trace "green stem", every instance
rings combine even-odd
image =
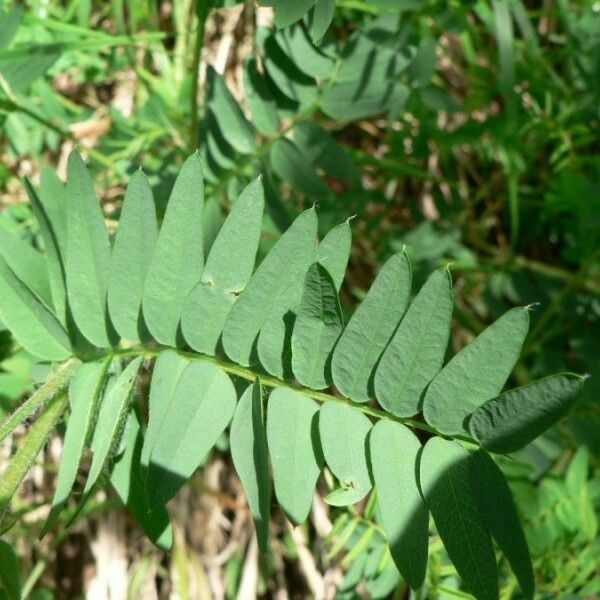
[[[56,394],[30,429],[24,442],[15,455],[4,472],[0,481],[0,517],[3,515],[18,487],[33,463],[36,457],[43,447],[51,432],[63,413],[68,401],[67,393]]]
[[[290,388],[321,403],[332,401],[338,402],[353,407],[368,416],[377,419],[387,419],[395,421],[410,427],[436,435],[442,435],[433,427],[414,418],[405,418],[397,417],[383,410],[325,392],[308,388],[281,380],[273,376],[255,371],[224,359],[187,351],[177,350],[180,355],[193,360],[200,358],[212,363],[225,372],[253,383],[258,379],[262,386],[273,389],[278,388]],[[142,356],[146,358],[154,358],[164,349],[160,348],[133,347],[121,350],[114,350],[113,357],[131,357]],[[474,443],[471,438],[460,436],[452,436],[467,443]]]
[[[68,385],[70,379],[80,362],[78,359],[71,359],[61,365],[57,372],[52,375],[30,398],[20,405],[0,426],[0,442],[20,424],[40,409],[45,406],[58,395],[64,391]]]
[[[192,67],[192,75],[190,95],[190,151],[195,151],[198,147],[199,140],[198,131],[198,114],[199,70],[204,39],[206,22],[210,8],[208,0],[196,0],[197,31],[196,35]]]

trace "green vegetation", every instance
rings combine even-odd
[[[135,548],[122,531],[120,542],[130,567],[120,592],[136,599],[149,592],[183,598],[269,596],[280,590],[299,597],[432,598],[592,597],[599,593],[600,428],[600,15],[597,4],[582,1],[537,7],[518,0],[400,3],[388,0],[105,2],[0,2],[0,422],[0,534],[0,595],[9,598],[82,596],[89,585],[73,576],[51,576],[64,548],[77,557],[79,572],[89,561],[87,543],[67,536],[126,513],[140,542]],[[47,481],[39,490],[33,472],[41,467]],[[218,508],[205,515],[207,496]],[[215,465],[225,477],[209,479]]]

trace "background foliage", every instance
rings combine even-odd
[[[600,592],[597,519],[600,497],[598,473],[600,410],[600,169],[598,146],[600,79],[600,18],[597,3],[580,1],[536,4],[512,0],[465,2],[413,2],[338,0],[326,34],[313,8],[301,26],[282,4],[273,11],[250,2],[214,9],[191,2],[0,2],[0,119],[2,123],[0,179],[0,253],[8,252],[2,231],[39,245],[39,237],[19,179],[24,175],[38,179],[40,166],[53,165],[64,175],[67,155],[75,145],[87,154],[110,225],[116,225],[125,184],[140,164],[149,177],[160,212],[183,160],[198,146],[202,152],[211,222],[204,239],[210,245],[232,200],[260,172],[267,192],[267,213],[261,245],[263,255],[302,208],[318,203],[320,225],[325,230],[354,214],[352,255],[341,298],[347,313],[363,297],[380,265],[406,243],[418,286],[431,270],[452,260],[455,283],[454,352],[510,307],[538,302],[524,351],[511,384],[523,384],[552,372],[569,370],[593,375],[575,409],[565,421],[504,464],[532,552],[540,597],[589,597]],[[125,586],[132,598],[174,590],[182,597],[235,596],[255,576],[262,592],[339,589],[339,597],[353,597],[357,582],[369,597],[386,597],[398,584],[397,574],[383,558],[385,544],[368,503],[355,511],[314,507],[310,526],[295,531],[278,521],[276,555],[268,580],[259,572],[240,486],[232,472],[226,439],[174,508],[175,552],[168,557],[146,545],[111,495],[89,504],[69,538],[57,532],[35,542],[53,490],[52,471],[61,447],[58,436],[14,502],[13,511],[22,516],[4,539],[16,544],[25,593],[69,598],[95,586]],[[48,372],[2,331],[0,355],[0,401],[7,412]],[[440,542],[433,540],[428,575],[433,597],[464,596]],[[516,582],[502,562],[501,596],[517,594]],[[0,546],[1,564],[11,564],[10,547]],[[117,566],[103,563],[114,545]],[[3,458],[18,439],[3,443]],[[123,575],[108,581],[111,567]]]

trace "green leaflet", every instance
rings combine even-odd
[[[411,283],[411,267],[404,249],[390,258],[380,270],[366,297],[357,308],[343,332],[335,348],[332,359],[332,374],[335,385],[345,396],[357,402],[367,402],[373,395],[373,372],[382,353],[394,332],[406,309],[410,295]]]
[[[483,448],[492,452],[505,453],[515,452],[532,441],[569,412],[586,378],[574,374],[566,373],[547,377],[522,387],[510,390],[486,402],[475,411],[469,421],[470,432]]]
[[[164,551],[168,551],[172,545],[172,530],[169,519],[169,515],[164,507],[160,507],[152,511],[148,503],[145,482],[145,474],[140,462],[143,439],[141,429],[135,412],[131,410],[123,435],[123,442],[124,452],[116,461],[112,469],[110,480],[122,501],[129,509],[152,542]]]
[[[271,488],[270,483],[267,441],[263,410],[262,390],[259,381],[253,385],[249,385],[239,400],[230,429],[230,446],[233,462],[244,488],[249,507],[254,519],[259,547],[263,553],[268,551],[269,520]]]
[[[200,279],[203,267],[203,238],[202,219],[204,198],[202,169],[199,154],[195,153],[186,160],[181,169],[170,196],[165,215],[157,240],[153,257],[148,269],[144,288],[143,303],[143,315],[149,330],[156,340],[168,346],[177,346],[179,342],[179,323],[188,295]]]
[[[41,450],[62,414],[67,404],[67,396],[65,392],[55,396],[43,410],[31,427],[24,442],[17,451],[2,474],[0,481],[0,520],[8,506],[19,485],[31,467],[37,455]]]
[[[21,22],[23,14],[23,9],[20,5],[6,12],[3,12],[0,16],[0,51],[8,47],[16,34]]]
[[[469,454],[456,442],[434,437],[427,442],[423,450],[420,463],[420,479],[423,496],[432,514],[439,534],[449,556],[468,590],[479,600],[496,600],[498,596],[497,570],[494,551],[489,530],[481,515],[471,486]]]
[[[245,117],[237,102],[229,90],[221,75],[209,65],[207,72],[207,79],[208,91],[207,100],[225,140],[242,154],[249,154],[255,149],[255,133],[252,126]]]
[[[1,256],[0,258],[0,314],[4,322],[21,345],[32,354],[44,360],[59,361],[68,358],[71,354],[70,341],[68,335],[56,317],[37,297],[33,292],[18,279]]]
[[[417,478],[417,462],[421,444],[413,433],[402,424],[382,419],[375,424],[369,436],[370,461],[382,522],[393,559],[403,577],[413,590],[419,589],[423,584],[426,573],[429,537],[428,532],[428,511],[421,498]]]
[[[293,135],[295,144],[307,161],[313,166],[338,179],[347,186],[353,186],[360,179],[360,171],[356,164],[330,134],[318,124],[312,121],[302,121],[293,128]]]
[[[503,473],[489,455],[483,451],[479,450],[470,456],[470,463],[471,485],[482,516],[493,536],[502,550],[516,576],[522,591],[526,598],[532,599],[535,591],[535,584],[533,570],[529,551],[523,530],[521,526],[510,490]]]
[[[340,289],[343,281],[349,258],[351,249],[352,235],[349,220],[337,225],[330,230],[321,241],[317,247],[315,254],[314,261],[319,263],[326,269],[334,283],[336,291]]]
[[[101,401],[91,443],[91,449],[93,453],[93,459],[83,493],[82,506],[98,479],[117,451],[120,439],[126,420],[132,394],[138,371],[143,361],[143,357],[137,357],[130,362],[104,396]]]
[[[21,239],[7,232],[4,227],[0,226],[0,256],[6,263],[18,279],[26,286],[48,307],[52,307],[52,299],[45,257],[28,243]]]
[[[287,98],[304,106],[308,106],[314,102],[317,96],[317,86],[314,80],[303,73],[283,51],[272,34],[270,36],[267,29],[257,29],[257,44],[262,52],[263,63],[268,74],[278,90]]]
[[[112,252],[108,289],[108,307],[112,322],[117,332],[125,339],[138,341],[144,330],[140,331],[141,306],[147,269],[152,258],[158,232],[152,191],[144,174],[139,169],[132,177],[127,188]]]
[[[527,307],[520,307],[508,311],[479,335],[475,340],[464,348],[449,361],[433,380],[426,392],[423,407],[423,413],[427,422],[443,434],[452,435],[463,434],[466,430],[465,421],[476,408],[500,392],[517,360],[529,326],[529,311]]]
[[[244,86],[245,96],[251,111],[253,123],[262,134],[269,135],[277,133],[279,129],[279,118],[277,112],[277,106],[270,88],[265,78],[258,70],[255,57],[248,57],[244,64]]]
[[[160,353],[155,361],[150,388],[148,406],[149,414],[148,423],[144,438],[143,447],[140,460],[146,469],[149,465],[151,453],[161,427],[166,416],[178,382],[185,368],[189,365],[190,361],[173,350],[165,350]]]
[[[286,138],[280,138],[271,146],[270,155],[270,160],[273,170],[281,179],[290,183],[293,189],[303,193],[309,198],[320,200],[329,196],[330,190],[324,182],[317,174],[315,170],[295,144],[290,140]]]
[[[316,48],[309,38],[304,27],[299,24],[279,32],[275,36],[281,48],[285,50],[287,55],[293,58],[297,67],[304,73],[309,76],[322,79],[330,76],[334,68],[334,61]]]
[[[58,176],[55,171],[49,168],[43,168],[41,172],[39,191],[39,197],[47,214],[52,229],[56,237],[59,253],[64,260],[66,256],[67,232],[67,189],[65,184]]]
[[[59,394],[62,394],[65,390],[71,377],[78,367],[80,363],[78,359],[73,358],[59,366],[35,392],[24,402],[15,409],[13,413],[0,424],[0,441],[4,440],[15,428],[47,404]]]
[[[174,496],[179,489],[192,474],[212,448],[231,420],[235,409],[237,399],[234,387],[229,377],[215,365],[205,360],[200,359],[190,363],[182,373],[168,408],[168,418],[163,420],[153,445],[148,472],[148,489],[150,505],[156,507],[164,504]]]
[[[64,506],[73,486],[86,443],[92,433],[99,400],[103,390],[106,373],[110,360],[105,360],[81,364],[69,384],[69,403],[71,411],[64,439],[63,452],[56,486],[50,513],[40,533],[40,537],[44,536],[57,520]]]
[[[65,264],[67,289],[69,304],[74,320],[82,334],[93,344],[100,347],[107,347],[111,345],[108,331],[106,309],[106,297],[110,264],[110,245],[101,208],[96,198],[92,182],[83,161],[77,152],[73,151],[69,156],[67,172],[67,251]]]
[[[64,262],[65,258],[66,232],[66,191],[62,182],[58,181],[59,189],[53,200],[56,204],[61,191],[64,197],[64,204],[61,211],[55,210],[55,213],[65,217],[64,221],[59,219],[61,231],[57,231],[52,220],[52,204],[42,203],[31,183],[25,178],[25,185],[33,212],[39,226],[44,245],[46,256],[45,266],[48,272],[49,283],[51,290],[52,304],[55,313],[61,324],[65,325],[67,318],[67,299]],[[54,181],[53,176],[44,175],[50,171],[42,170],[42,187],[45,181]],[[65,236],[61,243],[59,235]],[[47,193],[50,185],[46,184]]]
[[[247,186],[234,204],[211,249],[200,281],[189,296],[182,317],[182,331],[186,340],[194,350],[214,355],[221,333],[233,306],[251,278],[260,239],[264,207],[264,192],[261,181],[258,179]]]
[[[315,4],[315,0],[295,0],[292,2],[285,0],[274,0],[272,3],[276,9],[274,22],[276,27],[281,29],[287,27],[302,18],[307,11]]]
[[[453,305],[452,284],[450,273],[446,268],[434,272],[428,279],[410,305],[405,315],[380,359],[375,375],[375,393],[380,405],[393,414],[400,417],[409,417],[419,412],[422,394],[428,384],[439,371],[442,366],[449,339]]]
[[[314,209],[309,209],[300,214],[285,233],[281,237],[262,262],[231,309],[222,334],[222,341],[225,352],[233,360],[239,364],[246,366],[257,363],[257,359],[253,352],[256,339],[267,319],[275,319],[275,311],[286,312],[278,309],[290,288],[307,267],[316,243],[317,218]],[[271,350],[271,340],[265,340]]]
[[[292,377],[291,362],[291,335],[296,312],[300,303],[306,271],[311,263],[320,262],[329,270],[337,290],[341,284],[349,256],[351,237],[349,224],[345,223],[337,226],[330,231],[316,248],[312,254],[305,254],[305,263],[302,268],[290,282],[288,287],[278,299],[262,327],[259,335],[257,347],[259,359],[268,372],[280,378]]]
[[[10,544],[0,539],[0,596],[3,596],[9,600],[21,600],[21,584],[18,560],[14,549]]]
[[[335,0],[319,0],[314,6],[309,16],[309,35],[315,44],[319,42],[324,36],[332,21],[335,10]]]
[[[34,45],[23,45],[11,50],[0,51],[0,73],[14,92],[23,92],[37,79],[43,75],[64,52],[64,46],[60,44],[39,44]]]
[[[372,426],[371,422],[366,416],[356,409],[335,401],[328,401],[321,406],[318,419],[320,438],[325,460],[331,471],[339,480],[340,488],[334,490],[325,499],[326,503],[336,506],[344,506],[356,503],[366,496],[372,487],[369,472],[366,455],[367,437]]]
[[[305,521],[309,513],[317,480],[323,464],[316,425],[319,406],[315,401],[289,388],[277,388],[271,393],[268,404],[267,421],[267,437],[272,467],[275,492],[279,504],[291,520],[298,524]]]
[[[320,263],[315,263],[309,269],[306,275],[301,299],[294,325],[291,340],[293,372],[300,383],[312,389],[323,389],[330,385],[330,378],[328,359],[339,336],[343,329],[343,319],[335,285],[327,270]]]

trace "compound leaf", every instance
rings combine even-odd
[[[524,386],[510,390],[486,402],[475,411],[469,421],[470,432],[483,448],[492,452],[505,453],[515,452],[531,442],[565,415],[571,409],[586,378],[573,374],[565,373],[547,377]]]
[[[202,218],[204,198],[202,170],[200,156],[196,152],[185,161],[177,178],[170,196],[165,215],[157,240],[153,257],[148,268],[142,304],[144,318],[149,330],[156,340],[168,346],[177,346],[180,341],[179,332],[179,323],[188,295],[200,279],[204,263]]]
[[[497,567],[490,532],[479,510],[471,484],[469,454],[456,442],[434,437],[427,442],[423,450],[420,463],[420,479],[423,496],[432,514],[439,534],[449,556],[468,590],[479,600],[496,600],[498,596]]]
[[[263,410],[262,390],[259,381],[246,389],[239,400],[230,429],[230,445],[233,462],[244,488],[249,507],[255,523],[259,548],[265,553],[268,549],[269,518],[271,488],[270,484],[267,439]]]
[[[535,591],[535,583],[531,559],[524,533],[519,520],[512,496],[504,475],[500,469],[487,453],[480,450],[471,455],[470,460],[471,485],[481,513],[493,536],[502,550],[516,576],[522,591],[526,598],[532,599]]]
[[[356,409],[335,401],[329,401],[321,406],[318,418],[320,437],[324,458],[331,471],[339,480],[340,488],[336,489],[325,498],[326,502],[335,506],[343,506],[356,503],[366,496],[372,487],[369,472],[366,455],[367,449],[367,438],[372,425],[369,419]]]
[[[69,157],[67,171],[67,248],[65,266],[69,306],[76,324],[83,335],[93,344],[99,347],[107,347],[111,345],[106,310],[106,301],[111,249],[102,211],[95,194],[92,181],[83,161],[77,152],[73,150]]]
[[[235,389],[228,375],[215,365],[205,360],[200,359],[192,362],[186,367],[180,377],[168,408],[168,418],[163,420],[152,448],[148,473],[148,489],[150,505],[155,507],[165,504],[179,489],[192,474],[212,448],[231,420],[236,406],[236,396]]]
[[[153,254],[158,232],[157,227],[154,201],[149,183],[142,171],[138,170],[132,177],[128,185],[122,208],[112,253],[108,289],[108,307],[112,322],[117,332],[125,339],[139,341],[140,336],[141,306],[147,269]]]
[[[268,404],[267,421],[267,437],[272,466],[275,492],[279,504],[293,522],[300,523],[305,521],[309,513],[317,480],[323,464],[316,428],[316,417],[320,406],[313,400],[289,388],[277,388],[271,393]]]
[[[529,311],[527,307],[518,307],[507,312],[485,330],[471,343],[464,348],[449,361],[433,380],[427,390],[424,401],[423,412],[427,422],[443,434],[452,435],[463,434],[466,430],[466,419],[482,404],[500,392],[517,360],[529,326]]]
[[[417,462],[421,444],[413,433],[402,424],[382,419],[372,429],[369,436],[370,461],[382,523],[387,537],[392,557],[402,576],[412,589],[419,589],[423,584],[426,572],[429,540],[428,529],[428,511],[421,497],[417,479]]]
[[[453,304],[451,275],[446,268],[434,272],[428,279],[410,305],[405,315],[380,359],[375,375],[375,393],[380,405],[396,416],[409,417],[419,412],[422,394],[428,384],[439,371],[442,366],[449,338]]]
[[[357,402],[367,402],[373,395],[373,372],[384,349],[388,343],[405,311],[409,300],[411,285],[411,273],[410,264],[405,251],[401,251],[390,258],[383,266],[365,298],[357,308],[343,332],[335,348],[332,359],[332,374],[335,385],[345,396]]]
[[[200,281],[189,296],[182,318],[182,331],[186,340],[195,350],[209,354],[214,354],[222,331],[233,305],[246,286],[251,277],[260,240],[264,206],[264,192],[261,181],[257,179],[246,187],[234,205],[217,236],[209,255]]]

